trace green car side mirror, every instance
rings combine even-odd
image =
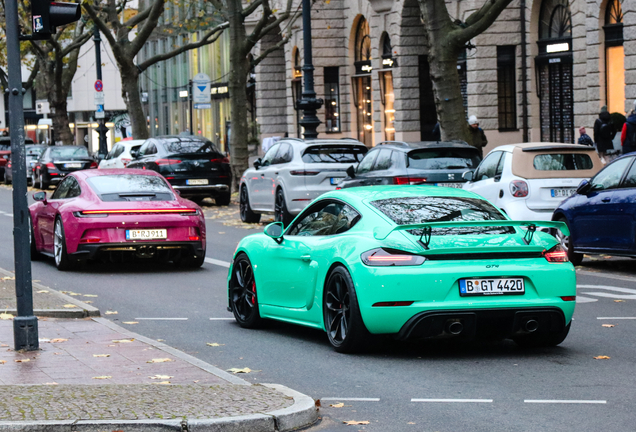
[[[283,238],[284,224],[281,222],[273,222],[265,227],[264,232],[267,236],[273,239],[279,243],[281,242]]]

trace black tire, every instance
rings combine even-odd
[[[525,348],[542,347],[552,347],[561,344],[566,338],[569,332],[571,325],[571,321],[561,332],[544,334],[540,333],[538,334],[532,333],[527,335],[517,336],[513,338],[514,342],[518,345]]]
[[[323,311],[324,323],[328,338],[335,351],[342,353],[353,353],[361,351],[369,341],[370,335],[362,319],[353,282],[349,272],[341,265],[332,270],[326,280],[323,299]]]
[[[39,179],[38,184],[39,182],[39,187],[41,190],[45,190],[49,189],[50,184],[46,179],[45,174],[44,174],[40,172]]]
[[[242,222],[247,223],[258,223],[261,218],[261,214],[253,212],[249,203],[249,198],[247,188],[244,184],[241,188],[239,201],[240,213],[240,217]]]
[[[5,179],[4,177],[5,184],[10,185],[12,184],[12,178],[8,177],[6,173],[5,174]]]
[[[215,204],[218,206],[226,206],[230,204],[231,200],[231,193],[229,192],[215,197]]]
[[[253,272],[253,268],[249,259],[246,254],[242,253],[236,257],[232,266],[232,276],[230,280],[229,293],[231,309],[234,315],[235,319],[241,327],[250,329],[259,328],[262,324],[262,318],[260,317],[256,286]]]
[[[54,230],[54,257],[56,268],[60,271],[72,270],[75,267],[76,261],[69,257],[67,253],[65,237],[63,224],[60,218],[58,216],[55,221]]]
[[[31,185],[34,189],[35,188],[39,187],[39,184],[37,180],[37,177],[34,172],[32,172],[31,177]]]
[[[31,261],[39,261],[42,257],[42,256],[38,251],[36,247],[34,231],[35,231],[32,222],[31,218],[29,217],[30,240],[30,255]]]
[[[566,236],[562,234],[559,230],[554,230],[554,235],[557,239],[561,245],[567,252],[568,258],[571,263],[575,266],[579,266],[582,262],[583,258],[583,254],[574,252],[572,243],[570,240],[570,236]],[[562,217],[558,220],[565,223],[568,227],[568,230],[570,230],[570,226],[566,219]]]
[[[282,188],[279,188],[276,193],[275,204],[275,221],[284,223],[282,224],[286,227],[290,224],[294,217],[288,212],[286,205],[285,197]]]

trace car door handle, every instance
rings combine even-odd
[[[263,174],[261,174],[261,177],[265,177],[265,175]]]
[[[309,255],[303,255],[299,258],[302,258],[300,259],[307,262],[311,261],[311,256]]]
[[[502,190],[500,190],[499,194],[499,198],[502,198],[504,195],[504,191]]]
[[[602,198],[601,201],[604,202],[610,202],[611,200],[611,198]]]

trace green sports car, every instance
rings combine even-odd
[[[560,344],[568,335],[575,306],[576,284],[575,270],[557,240],[537,227],[556,228],[567,234],[567,226],[560,222],[511,221],[502,212],[478,195],[464,190],[432,186],[383,186],[343,189],[324,194],[300,213],[285,230],[281,222],[269,224],[263,233],[245,237],[238,245],[228,276],[229,309],[242,327],[255,329],[267,318],[325,330],[332,345],[338,352],[354,352],[362,348],[370,335],[385,334],[403,340],[445,337],[468,338],[511,338],[522,346],[550,346]]]

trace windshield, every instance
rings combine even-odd
[[[593,168],[593,162],[588,154],[574,153],[562,153],[558,154],[544,154],[534,156],[533,165],[535,169],[543,171],[583,170],[588,170]]]
[[[304,151],[302,158],[303,162],[308,163],[352,163],[356,164],[360,162],[367,151],[367,147],[357,146],[311,146]]]
[[[412,151],[408,155],[408,160],[409,168],[425,170],[439,170],[476,168],[481,159],[477,150],[468,148],[431,148]]]
[[[173,194],[170,188],[162,177],[148,175],[126,174],[112,175],[89,177],[87,181],[94,192],[104,201],[169,201],[175,199]]]
[[[35,157],[39,156],[44,150],[44,146],[26,146],[25,148],[26,152],[26,156],[30,156]]]
[[[370,203],[397,224],[400,225],[419,224],[428,222],[475,221],[506,220],[499,210],[486,201],[478,198],[440,197],[404,197],[374,201]],[[437,228],[432,231],[432,235],[489,234],[506,234],[516,232],[510,227],[464,227],[460,228]],[[408,230],[412,235],[422,235],[422,230]]]
[[[52,159],[73,158],[89,158],[88,152],[86,148],[82,146],[74,146],[72,147],[68,147],[52,148],[50,152],[50,156]]]
[[[165,143],[165,147],[168,152],[173,153],[218,153],[213,143],[209,141],[206,142],[197,140],[193,140],[191,141],[177,141]]]

